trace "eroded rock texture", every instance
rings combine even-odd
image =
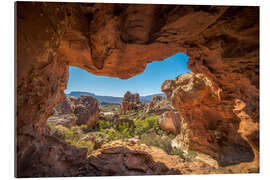
[[[159,124],[160,128],[168,132],[169,133],[178,134],[180,132],[181,128],[181,118],[182,118],[179,112],[170,111],[166,111],[161,115],[159,117]]]
[[[154,96],[150,102],[148,103],[147,104],[144,108],[144,112],[147,113],[154,113],[159,115],[167,111],[173,110],[174,109],[170,102],[165,97],[163,100],[162,96]]]
[[[99,105],[97,99],[93,97],[84,95],[74,100],[74,102],[75,108],[74,113],[78,118],[77,124],[79,125],[86,124],[90,127],[93,127],[98,121],[100,109],[99,111]]]
[[[99,111],[100,113],[98,101],[93,97],[84,95],[77,98],[73,97],[67,98],[62,102],[56,105],[57,106],[53,109],[55,113],[46,120],[50,122],[63,125],[63,126],[70,127],[77,125],[87,124],[90,128],[94,126],[98,122],[99,118]]]
[[[253,161],[254,157],[258,152],[253,140],[257,137],[253,135],[258,129],[255,123],[249,122],[250,120],[242,118],[237,115],[233,106],[235,102],[229,102],[223,99],[221,90],[215,87],[213,83],[208,78],[202,74],[190,73],[178,76],[176,80],[165,81],[162,86],[163,89],[174,106],[180,111],[183,118],[181,118],[181,133],[177,136],[176,141],[178,141],[179,147],[187,151],[192,149],[198,151],[208,154],[215,158],[219,163],[222,166],[237,164],[241,162],[248,162]],[[254,139],[248,139],[247,136],[252,136]]]
[[[121,104],[121,114],[125,115],[127,111],[136,110],[141,106],[139,94],[137,93],[133,94],[128,91],[125,94]]]
[[[118,176],[129,175],[174,175],[181,174],[179,170],[174,169],[170,169],[163,163],[154,161],[151,155],[146,152],[142,151],[135,150],[131,150],[126,147],[122,146],[123,147],[116,147],[103,149],[99,155],[89,157],[89,161],[90,167],[94,167],[93,171],[99,176],[110,176],[114,175]]]
[[[37,163],[45,169],[47,174],[54,175],[62,175],[61,171],[55,171],[50,164],[57,163],[57,159],[42,162],[37,154],[45,154],[49,151],[42,147],[47,143],[46,136],[47,132],[46,125],[46,120],[52,113],[53,107],[65,99],[64,91],[68,78],[68,65],[75,66],[84,69],[93,74],[115,77],[126,79],[144,71],[146,64],[153,61],[162,60],[178,52],[185,52],[189,57],[188,67],[195,73],[201,73],[211,81],[215,89],[220,89],[220,97],[215,100],[228,105],[222,106],[230,111],[236,108],[237,119],[229,121],[233,124],[232,130],[241,141],[240,152],[246,151],[245,155],[250,152],[248,146],[252,147],[253,152],[258,151],[259,130],[244,131],[245,128],[249,129],[259,123],[259,7],[196,6],[150,5],[68,3],[16,2],[16,24],[17,30],[16,34],[17,44],[16,50],[17,74],[16,90],[17,100],[16,115],[17,151],[17,177],[34,175],[31,170]],[[76,169],[81,165],[65,163],[65,167]],[[235,100],[244,106],[235,107]],[[57,142],[57,149],[66,145]],[[216,108],[210,106],[205,109],[211,111]],[[242,162],[243,156],[234,162]],[[209,148],[215,147],[209,142]],[[258,153],[255,158],[258,162]],[[234,148],[230,151],[235,152]]]

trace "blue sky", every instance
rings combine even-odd
[[[124,95],[127,90],[133,93],[138,93],[143,96],[148,95],[154,94],[161,93],[161,85],[165,80],[174,79],[180,74],[186,73],[191,71],[187,67],[188,56],[183,53],[178,53],[162,61],[155,61],[147,65],[147,66],[144,72],[140,74],[130,78],[126,80],[122,80],[118,78],[114,78],[103,76],[98,76],[91,74],[84,70],[71,66],[69,69],[69,79],[67,88],[64,93],[68,93],[72,91],[79,91],[95,93],[96,95],[100,95],[115,96],[120,97]]]

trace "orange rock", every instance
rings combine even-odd
[[[202,74],[190,73],[178,76],[174,82],[175,86],[166,85],[166,83],[171,84],[171,81],[165,81],[162,87],[165,87],[164,92],[169,95],[172,103],[180,112],[183,117],[181,123],[181,131],[176,139],[180,148],[186,150],[194,150],[208,154],[217,160],[221,166],[226,166],[236,164],[243,162],[249,162],[253,161],[256,153],[250,143],[250,139],[247,141],[246,135],[250,135],[259,129],[253,124],[249,127],[249,131],[243,136],[243,133],[239,133],[239,122],[241,125],[242,119],[239,119],[233,110],[233,103],[219,97],[219,91],[216,85]],[[167,87],[173,87],[171,89]]]
[[[140,107],[141,107],[141,105],[140,98],[138,93],[133,94],[128,91],[125,94],[121,104],[121,113],[125,115],[127,111],[136,110]]]
[[[177,112],[171,111],[167,111],[163,113],[160,117],[159,124],[161,128],[162,129],[170,133],[177,134],[179,133],[181,129],[180,124],[181,118],[179,113]]]
[[[100,4],[21,2],[16,2],[16,75],[16,126],[17,171],[17,177],[31,176],[32,169],[38,164],[45,168],[40,168],[39,175],[46,174],[53,176],[60,176],[64,174],[57,171],[53,174],[41,169],[49,169],[50,165],[28,159],[30,153],[32,159],[43,153],[39,147],[46,143],[45,137],[47,133],[46,120],[52,113],[52,109],[59,103],[65,99],[64,91],[68,81],[68,66],[76,66],[94,74],[125,79],[132,77],[143,72],[147,64],[153,61],[159,61],[179,52],[185,52],[189,57],[188,66],[193,72],[204,74],[213,84],[216,95],[210,94],[211,90],[207,87],[199,91],[198,101],[189,96],[183,99],[188,106],[184,108],[181,104],[175,103],[176,108],[180,109],[189,127],[181,129],[204,129],[193,131],[192,142],[201,142],[191,146],[214,155],[222,149],[226,152],[238,152],[239,159],[247,159],[243,157],[251,154],[247,147],[252,144],[253,149],[258,149],[258,138],[259,130],[249,134],[242,134],[236,133],[240,123],[243,119],[232,113],[235,99],[239,99],[245,103],[244,111],[250,118],[253,123],[259,123],[259,7],[199,6],[150,5],[122,4]],[[218,141],[211,128],[219,125],[219,121],[207,122],[208,112],[212,112],[211,117],[221,117],[226,119],[221,127],[230,132]],[[237,144],[243,140],[242,144],[237,149],[229,143],[228,147],[233,147],[232,149],[224,150],[226,139],[232,139]],[[219,158],[226,162],[227,154],[221,153]],[[75,165],[64,164],[74,170]],[[242,138],[247,137],[248,142]],[[177,97],[177,102],[182,102]],[[198,107],[203,106],[206,110]],[[232,157],[234,153],[227,156]]]

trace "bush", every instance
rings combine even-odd
[[[197,152],[196,152],[192,150],[190,150],[186,153],[182,150],[181,149],[173,148],[170,154],[173,155],[177,155],[179,156],[186,161],[190,161],[197,156]]]
[[[154,146],[162,149],[169,154],[170,154],[171,150],[172,152],[171,139],[167,136],[165,136],[162,138],[159,136],[152,133],[147,133],[149,134],[142,134],[140,137],[140,142],[145,144],[149,146]]]
[[[129,125],[129,123],[127,122],[122,122],[121,124],[120,122],[117,128],[118,134],[119,132],[120,137],[126,138],[130,138],[134,136],[134,132],[132,131],[134,131],[134,127],[133,125]]]
[[[172,147],[172,151],[169,153],[172,155],[177,155],[181,157],[183,159],[185,159],[184,151],[183,151],[180,149],[178,149],[174,147],[173,149]]]
[[[144,120],[142,120],[140,119],[135,121],[135,127],[136,125],[135,134],[138,135],[145,133],[151,129],[154,129],[155,131],[159,130],[158,121],[158,116],[156,115],[146,115]]]
[[[86,124],[82,124],[80,127],[81,130],[85,133],[87,133],[91,131],[91,128],[87,125]]]
[[[197,152],[193,150],[189,150],[187,156],[189,160],[193,159],[194,158],[198,155]]]
[[[101,130],[109,128],[113,125],[112,124],[110,121],[103,120],[99,120],[99,125],[98,123],[99,129],[100,130]]]

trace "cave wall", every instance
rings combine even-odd
[[[259,130],[244,131],[245,127],[259,123],[259,7],[197,6],[114,4],[67,3],[25,2],[16,2],[16,62],[17,66],[16,99],[17,103],[16,122],[17,136],[16,140],[17,148],[17,176],[31,176],[25,171],[37,166],[39,160],[49,151],[41,148],[46,144],[58,147],[61,143],[53,143],[47,138],[46,120],[52,113],[52,108],[66,98],[64,92],[68,79],[68,66],[76,66],[96,75],[101,75],[126,79],[143,72],[147,63],[162,60],[178,52],[184,52],[189,56],[188,67],[194,72],[203,74],[212,81],[214,86],[220,90],[220,98],[228,103],[230,108],[234,108],[236,98],[244,102],[245,107],[238,111],[239,123],[242,130],[241,135],[252,147],[254,151],[259,151]],[[66,168],[49,174],[52,176],[69,175],[64,172],[72,163],[64,162],[61,166]],[[48,172],[51,166],[45,163],[39,171]],[[29,160],[29,154],[36,154],[37,158],[33,161]],[[59,161],[59,155],[54,160]],[[244,120],[249,119],[248,123]]]

